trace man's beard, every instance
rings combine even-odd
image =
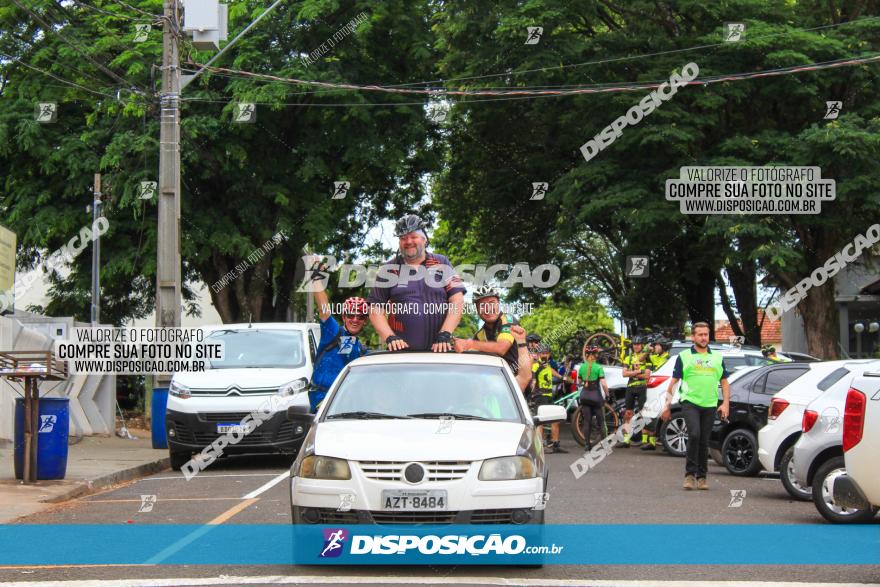
[[[416,251],[415,253],[411,255],[407,254],[403,248],[400,249],[401,254],[405,261],[409,261],[418,259],[422,257],[425,253],[426,247],[423,245],[415,245]]]

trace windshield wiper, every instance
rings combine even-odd
[[[410,416],[388,414],[375,412],[359,411],[355,411],[351,412],[347,412],[329,415],[326,419],[340,419],[344,418],[361,419],[411,419]]]
[[[489,420],[489,418],[468,414],[434,412],[436,413],[428,413],[410,414],[407,416],[414,418],[432,418],[449,417],[454,419],[471,420]]]

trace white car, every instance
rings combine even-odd
[[[222,342],[224,346],[224,359],[210,361],[208,369],[201,373],[175,373],[171,381],[166,414],[166,432],[172,468],[181,469],[195,453],[201,452],[224,435],[233,434],[238,440],[223,447],[223,454],[267,452],[293,454],[299,449],[308,427],[308,421],[289,422],[285,413],[291,404],[309,406],[307,391],[312,373],[315,349],[320,336],[319,325],[310,323],[256,323],[252,324],[230,324],[205,328],[205,340]],[[244,420],[258,410],[269,417],[251,429],[252,421]]]
[[[846,473],[834,482],[833,493],[835,500],[843,505],[858,508],[880,508],[880,424],[880,365],[876,365],[859,376],[855,377],[847,394],[843,420],[843,445]]]
[[[794,446],[801,434],[803,414],[808,404],[833,387],[848,386],[854,374],[862,371],[872,360],[839,360],[810,363],[804,363],[809,366],[809,371],[781,390],[773,396],[768,414],[768,422],[758,433],[758,456],[764,470],[772,472],[779,471],[782,483],[787,492],[796,499],[806,501],[811,499],[812,487],[800,485],[795,475],[793,461]]]
[[[357,359],[346,366],[325,398],[291,471],[291,507],[293,524],[436,523],[543,524],[548,471],[536,424],[566,420],[565,408],[553,405],[539,406],[536,417],[531,416],[526,402],[510,369],[501,357],[480,353],[381,352]],[[302,408],[290,408],[291,417],[302,416]]]

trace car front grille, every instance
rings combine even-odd
[[[492,509],[488,510],[476,510],[472,512],[471,519],[471,524],[511,524],[513,510],[509,509]]]
[[[242,388],[235,387],[231,388],[216,389],[206,388],[191,388],[189,393],[193,396],[209,396],[220,397],[231,396],[270,395],[278,393],[278,387],[264,388]]]
[[[218,412],[214,413],[199,413],[199,419],[207,422],[224,423],[239,424],[243,419],[249,415],[249,412],[231,412],[225,413]]]
[[[372,511],[370,514],[376,524],[452,524],[458,513],[453,511]]]
[[[426,469],[427,473],[425,481],[452,481],[464,478],[472,465],[470,461],[430,461],[421,463]],[[389,481],[401,481],[403,477],[403,471],[408,462],[380,461],[359,461],[358,465],[365,477],[372,480]]]

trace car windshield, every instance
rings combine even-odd
[[[210,333],[206,338],[207,341],[224,343],[224,359],[210,361],[210,368],[215,369],[246,368],[297,368],[305,365],[305,355],[303,347],[303,332],[298,330],[264,329],[255,328],[244,330],[221,330]]]
[[[522,422],[522,417],[514,395],[515,391],[500,367],[476,365],[418,364],[400,364],[396,365],[369,365],[352,367],[333,395],[325,414],[327,420],[353,418],[406,417],[436,419],[448,418],[514,422]]]

